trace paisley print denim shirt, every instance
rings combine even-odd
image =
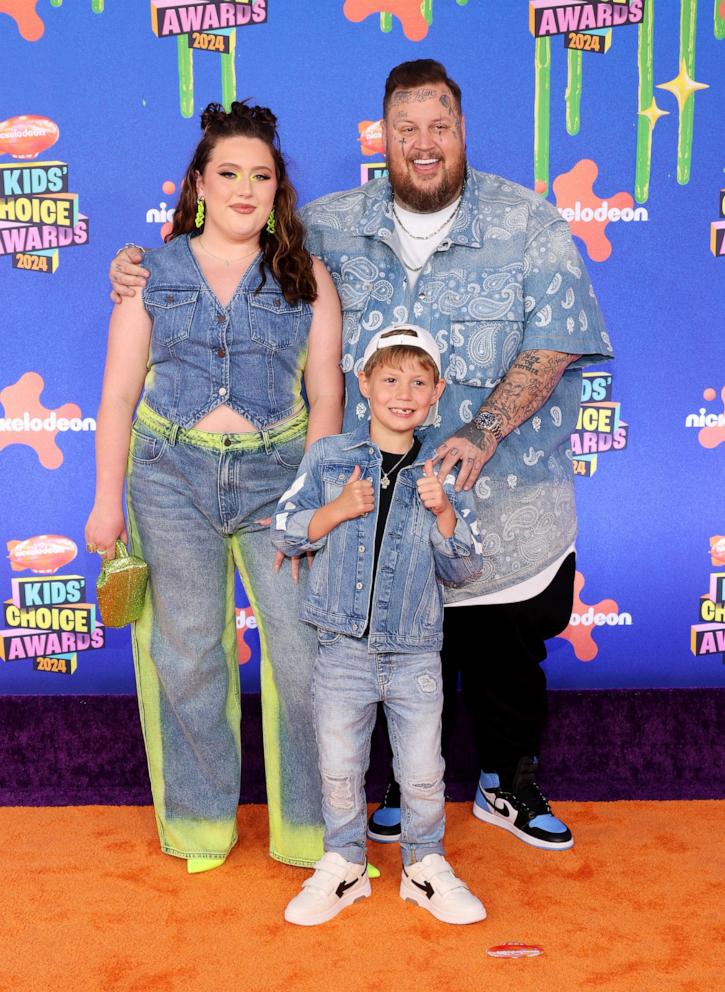
[[[474,487],[484,551],[483,576],[462,590],[446,593],[449,602],[503,589],[538,574],[564,552],[577,535],[570,438],[576,423],[581,387],[581,367],[613,357],[604,322],[587,273],[567,226],[554,206],[531,191],[499,177],[468,168],[464,193],[450,232],[424,266],[414,287],[409,284],[393,223],[391,186],[386,178],[373,180],[362,187],[319,198],[302,210],[309,250],[325,262],[338,290],[343,310],[343,370],[347,376],[343,430],[351,430],[369,415],[356,380],[368,338],[387,324],[410,322],[428,329],[438,343],[445,382],[437,423],[426,430],[440,443],[471,420],[522,351],[545,349],[582,355],[565,372],[546,404],[501,443]]]

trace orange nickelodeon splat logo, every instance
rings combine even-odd
[[[401,23],[405,37],[410,41],[417,42],[428,36],[429,22],[423,14],[421,0],[345,0],[343,11],[346,18],[355,23],[359,23],[372,14],[379,14],[381,18],[396,16]],[[382,30],[391,30],[388,25]]]
[[[583,241],[590,259],[600,262],[610,257],[612,246],[605,232],[609,222],[640,222],[649,220],[647,209],[643,207],[633,208],[634,200],[629,193],[621,192],[602,200],[593,190],[593,184],[599,173],[598,165],[592,160],[585,159],[579,161],[569,172],[561,174],[553,181],[552,188],[556,198],[556,205],[564,219],[568,221],[572,234]]]
[[[36,11],[38,0],[0,0],[0,14],[6,14],[14,20],[22,38],[30,42],[34,42],[41,38],[45,29],[44,23]]]
[[[257,625],[252,606],[248,606],[236,609],[237,651],[239,664],[244,665],[249,661],[252,655],[252,650],[246,639],[247,631],[257,629]]]
[[[34,449],[42,466],[48,469],[57,469],[63,462],[63,454],[56,442],[58,432],[96,431],[95,419],[88,417],[82,419],[80,407],[70,402],[55,409],[48,409],[39,401],[45,386],[44,379],[36,372],[27,372],[15,383],[0,391],[0,401],[5,415],[0,417],[0,451],[14,444],[25,445]]]
[[[701,407],[698,413],[688,414],[685,421],[686,428],[699,428],[698,440],[703,448],[712,449],[725,442],[725,386],[720,389],[720,398],[723,405],[723,413],[708,412],[706,407]],[[716,399],[717,394],[715,388],[709,387],[703,391],[703,398],[710,403]]]
[[[433,20],[433,0],[345,0],[343,11],[345,17],[356,24],[373,14],[379,14],[380,30],[386,33],[392,31],[392,17],[396,16],[401,23],[405,37],[411,42],[419,42],[427,36],[429,28]],[[468,0],[456,0],[458,7],[467,6]]]
[[[374,121],[365,120],[358,123],[359,139],[362,153],[367,156],[376,155],[383,155],[385,150],[383,142],[382,129],[383,120],[381,119]]]
[[[576,657],[581,661],[592,661],[597,655],[599,649],[593,638],[594,628],[604,626],[628,626],[632,624],[632,616],[628,613],[618,613],[618,605],[614,600],[606,599],[592,605],[585,604],[581,598],[581,592],[585,584],[584,575],[577,570],[574,585],[574,602],[569,626],[557,636],[571,643]]]

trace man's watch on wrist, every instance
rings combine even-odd
[[[491,433],[498,444],[503,440],[502,424],[499,418],[493,412],[486,410],[482,410],[473,419],[472,424],[480,431],[486,431]]]

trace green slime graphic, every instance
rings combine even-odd
[[[649,0],[645,3],[643,19],[638,28],[638,67],[639,71],[638,94],[638,112],[646,110],[650,107],[654,98],[653,79],[654,4],[654,0]],[[637,120],[637,139],[635,189],[635,198],[638,203],[644,203],[648,200],[651,168],[652,135],[654,125],[640,113]]]
[[[681,112],[678,133],[678,150],[677,181],[683,186],[689,182],[692,162],[692,147],[694,127],[694,93],[690,93]],[[689,77],[695,79],[695,52],[697,5],[697,0],[681,0],[680,37],[680,64],[684,61]]]
[[[715,37],[719,40],[725,39],[725,18],[720,12],[720,0],[714,0],[714,29]]]
[[[577,50],[569,49],[567,53],[568,59],[568,82],[565,96],[566,106],[566,127],[568,135],[575,135],[579,133],[581,122],[582,64],[582,52]]]
[[[433,15],[432,8],[433,0],[424,0],[421,2],[420,9],[422,14],[424,18],[429,25],[432,24]]]
[[[549,188],[549,150],[550,128],[550,79],[551,59],[550,38],[537,38],[535,44],[535,95],[534,118],[534,174],[538,192],[545,196]]]
[[[192,116],[194,111],[193,50],[189,47],[187,35],[178,35],[177,40],[177,52],[179,83],[180,111],[182,116],[188,118]]]
[[[381,31],[387,33],[391,32],[392,28],[392,14],[385,12],[380,12],[380,27]]]
[[[236,43],[236,30],[229,31],[230,49],[229,53],[222,53],[220,57],[221,63],[222,103],[228,113],[232,103],[236,98],[236,76],[235,65]]]
[[[105,0],[91,0],[91,8],[94,13],[103,13],[104,11]],[[50,0],[50,5],[55,8],[59,8],[63,5],[63,0]]]

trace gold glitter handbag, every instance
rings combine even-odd
[[[129,555],[123,541],[117,540],[115,547],[115,558],[103,560],[101,571],[96,584],[98,606],[102,622],[108,627],[122,627],[138,619],[143,607],[147,583],[148,571],[147,563],[141,558]]]

